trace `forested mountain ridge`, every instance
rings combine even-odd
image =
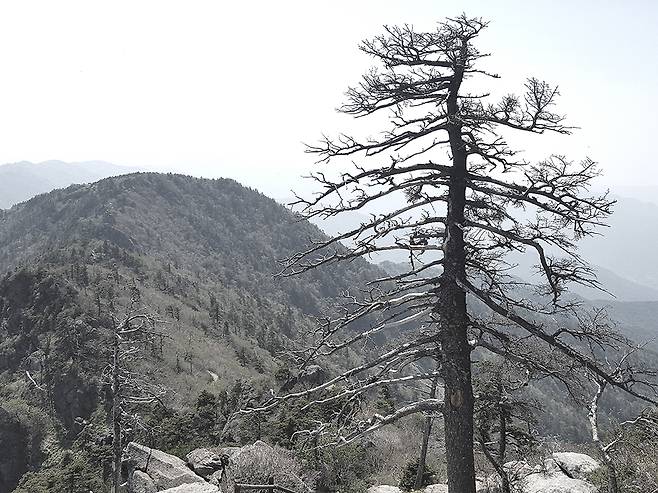
[[[649,349],[655,351],[658,347],[655,340],[658,336],[658,301],[625,301],[615,300],[611,295],[605,296],[608,292],[588,287],[576,286],[572,295],[587,307],[593,307],[604,308],[621,333],[640,344],[647,344]],[[649,290],[648,295],[653,295],[653,291],[620,278],[607,270],[601,268],[597,270],[597,277],[603,289],[612,289],[607,281],[611,281],[614,287],[627,287],[624,293],[628,296],[635,292],[639,298],[644,289]],[[400,263],[385,261],[377,264],[392,275],[398,275],[408,267],[405,263]],[[588,293],[591,297],[583,296]]]
[[[301,248],[308,236],[320,234],[313,225],[296,220],[291,213],[268,198],[231,180],[205,180],[177,175],[136,174],[106,179],[90,185],[74,186],[35,198],[3,213],[0,219],[0,271],[23,267],[45,269],[73,287],[90,313],[116,311],[132,288],[142,291],[142,300],[185,331],[191,326],[200,332],[229,331],[241,340],[279,337],[308,326],[308,314],[319,314],[327,300],[379,273],[376,268],[362,261],[319,271],[294,279],[274,279],[279,260]],[[182,339],[171,345],[179,352],[189,341]],[[217,356],[209,354],[207,363],[209,371]],[[259,367],[255,357],[248,367]]]
[[[609,293],[573,284],[570,288],[574,293],[593,300],[650,301],[658,301],[658,262],[653,250],[658,240],[658,205],[647,200],[643,201],[623,196],[613,196],[616,201],[612,214],[606,221],[609,227],[603,227],[596,236],[585,238],[579,245],[579,251],[587,262],[591,264],[598,279]],[[342,233],[353,229],[369,221],[369,215],[363,212],[355,212],[343,217],[339,215],[323,219],[316,218],[313,222],[330,235]],[[514,275],[531,282],[536,282],[534,261],[529,262],[525,256],[520,254],[512,254],[509,259],[512,264],[518,264]],[[407,261],[407,255],[401,251],[377,253],[372,256],[372,262],[384,262],[403,263]],[[291,198],[282,202],[292,202]]]
[[[273,281],[272,276],[279,270],[278,260],[302,248],[309,237],[320,234],[314,226],[296,219],[289,211],[272,200],[231,180],[209,180],[169,174],[139,173],[102,180],[90,185],[74,186],[38,197],[2,213],[0,221],[0,269],[5,270],[36,259],[49,263],[61,261],[62,250],[78,244],[87,248],[91,243],[101,241],[122,249],[131,255],[146,255],[189,269],[198,275],[203,270],[229,284],[259,286],[263,292],[275,291],[279,286],[287,289],[289,300],[295,307],[303,305],[302,297],[309,295],[308,278],[304,279],[305,290],[299,293],[294,292],[294,281]],[[377,269],[362,261],[342,268],[312,275],[310,281],[319,296],[331,296],[350,286],[345,276],[367,270],[373,276]],[[98,252],[90,251],[91,258]]]
[[[361,260],[290,279],[273,279],[279,268],[278,260],[299,250],[310,236],[320,236],[320,231],[268,198],[231,180],[207,180],[178,175],[140,173],[105,179],[91,185],[77,185],[34,198],[0,214],[0,332],[0,402],[14,417],[3,424],[15,434],[4,435],[23,442],[24,453],[10,469],[22,472],[50,464],[62,451],[42,457],[43,439],[53,433],[34,428],[35,422],[64,430],[58,434],[64,442],[79,433],[76,419],[91,420],[103,402],[103,369],[109,361],[111,317],[120,318],[136,297],[157,320],[163,339],[149,349],[139,367],[144,376],[166,387],[165,405],[176,408],[193,406],[201,390],[255,395],[254,387],[275,387],[288,372],[289,364],[280,357],[314,325],[314,319],[343,291],[382,273],[379,269]],[[244,441],[240,431],[232,431],[231,440]],[[188,430],[180,440],[195,436]]]

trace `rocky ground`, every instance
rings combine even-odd
[[[232,463],[238,461],[241,454],[252,454],[255,450],[263,454],[275,454],[275,449],[261,441],[245,447],[233,447],[212,449],[202,448],[190,452],[184,459],[133,442],[128,445],[123,458],[123,468],[125,483],[121,486],[126,493],[215,493],[233,491],[235,479]],[[597,493],[596,488],[587,478],[601,466],[597,461],[585,454],[568,452],[557,452],[540,464],[534,466],[525,461],[515,461],[504,464],[513,486],[518,493]],[[478,479],[477,491],[481,493],[497,493],[500,489],[500,480],[496,475]],[[368,488],[368,493],[403,493],[397,486],[379,485]],[[423,493],[448,493],[447,484],[434,484],[426,487]]]
[[[597,493],[597,488],[587,480],[590,475],[601,467],[597,461],[585,454],[569,452],[559,452],[553,454],[541,464],[533,466],[525,461],[515,461],[506,463],[504,467],[508,472],[514,493]],[[486,478],[479,478],[476,487],[477,493],[498,493],[500,489],[500,479],[496,474]],[[387,485],[369,487],[368,493],[402,493],[399,487]],[[448,493],[448,486],[444,484],[434,484],[426,487],[423,493]]]

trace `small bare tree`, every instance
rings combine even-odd
[[[484,56],[473,43],[487,24],[480,19],[463,16],[442,22],[433,31],[419,32],[409,26],[385,27],[385,33],[361,44],[361,49],[379,64],[366,74],[358,86],[348,89],[344,113],[386,125],[380,134],[367,138],[342,134],[307,149],[318,157],[320,166],[348,161],[345,167],[321,169],[312,175],[319,189],[313,198],[299,198],[295,204],[303,217],[324,219],[357,211],[375,211],[358,226],[330,237],[309,238],[309,247],[285,260],[284,277],[382,252],[403,252],[410,258],[406,270],[398,274],[384,275],[347,294],[343,310],[320,321],[313,343],[298,353],[300,365],[346,353],[357,347],[365,356],[361,363],[313,388],[274,396],[257,410],[263,411],[291,398],[311,398],[309,406],[341,402],[333,423],[320,423],[310,434],[332,435],[336,443],[346,443],[413,413],[443,413],[449,492],[475,493],[474,442],[474,398],[471,377],[471,353],[476,349],[487,350],[560,379],[565,369],[584,370],[638,398],[651,399],[626,381],[620,381],[586,351],[585,341],[592,340],[602,348],[610,343],[609,334],[590,330],[570,321],[578,303],[564,294],[569,282],[599,287],[590,269],[577,253],[576,242],[602,226],[614,203],[605,195],[590,194],[589,185],[599,172],[590,158],[576,163],[559,154],[531,164],[509,146],[504,136],[519,132],[568,134],[571,129],[554,109],[559,89],[535,78],[527,79],[523,95],[509,94],[496,101],[489,94],[466,89],[470,80],[498,78],[478,65]],[[444,393],[442,398],[418,398],[384,416],[359,414],[359,401],[381,385],[407,386],[416,381],[431,381],[439,376]],[[535,285],[521,283],[506,260],[510,252],[533,255],[542,281]],[[438,353],[441,368],[434,370],[431,363]]]
[[[150,381],[136,368],[136,364],[152,344],[162,340],[163,334],[157,330],[157,320],[145,311],[140,311],[133,302],[123,319],[112,315],[112,348],[111,359],[105,368],[103,374],[103,381],[109,388],[112,407],[111,418],[113,436],[112,449],[113,462],[112,485],[115,493],[119,493],[121,478],[121,462],[123,450],[123,434],[126,423],[140,424],[139,416],[136,412],[137,407],[153,403],[160,400],[165,394],[164,388]]]
[[[600,402],[606,391],[610,386],[610,382],[598,375],[588,372],[587,377],[593,392],[588,399],[583,399],[587,409],[592,441],[597,448],[601,460],[607,468],[607,493],[618,493],[622,491],[619,486],[618,472],[614,456],[615,448],[621,444],[630,430],[642,429],[647,434],[658,439],[658,417],[650,409],[646,409],[633,418],[619,423],[612,432],[612,436],[607,443],[603,440],[600,424]],[[623,382],[627,385],[640,386],[658,391],[657,371],[642,364],[636,357],[645,345],[632,345],[629,340],[616,354],[608,354],[605,361],[609,373],[617,382]],[[600,309],[592,319],[590,323],[595,324],[608,325],[608,319]],[[595,353],[597,348],[590,346],[591,353]]]

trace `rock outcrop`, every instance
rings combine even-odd
[[[597,488],[587,481],[588,475],[597,470],[600,466],[597,461],[585,454],[567,452],[553,453],[550,458],[545,460],[543,465],[531,466],[527,461],[510,461],[503,466],[507,472],[511,483],[519,493],[597,493]],[[482,491],[496,492],[500,490],[500,479],[497,475],[493,475],[486,480],[486,488]]]
[[[448,493],[448,488],[447,484],[433,484],[425,487],[424,492],[425,493]]]
[[[564,474],[539,472],[531,474],[524,479],[522,483],[522,487],[521,491],[524,493],[595,493],[599,490],[592,484],[583,480],[570,478]]]
[[[148,474],[144,472],[139,470],[135,470],[132,474],[129,481],[128,486],[128,490],[132,493],[153,493],[157,492],[157,488],[153,480]]]
[[[205,448],[198,448],[187,454],[187,465],[198,475],[206,479],[211,476],[215,472],[223,468],[227,461],[225,458],[223,461],[221,456],[209,449]]]
[[[368,488],[367,493],[402,493],[401,489],[400,488],[396,486],[386,485],[378,485],[376,486],[372,486]]]
[[[601,466],[597,461],[588,455],[580,453],[570,452],[560,452],[552,454],[551,458],[545,461],[545,466],[547,470],[552,470],[556,468],[563,472],[566,476],[576,479],[586,480],[590,474],[598,470]]]
[[[601,467],[596,460],[585,454],[569,452],[558,452],[553,454],[540,465],[532,466],[526,461],[509,461],[503,466],[507,473],[515,493],[597,493],[597,488],[588,481],[589,475]],[[497,493],[501,491],[501,481],[499,476],[495,474],[487,478],[477,478],[476,483],[476,492],[481,493]],[[369,488],[366,493],[402,493],[400,487],[388,485],[377,485]],[[448,493],[448,484],[434,484],[425,487],[421,493]]]
[[[191,484],[187,484],[164,490],[160,493],[220,493],[220,489],[217,487],[208,483],[193,483]]]
[[[367,493],[402,493],[402,491],[399,487],[387,485],[371,486],[367,491]],[[448,493],[448,485],[443,483],[439,483],[426,486],[422,491],[424,493]],[[485,493],[486,492],[484,480],[476,479],[476,491]]]
[[[128,490],[131,493],[154,493],[158,490],[154,482],[149,475],[142,471],[134,471],[130,477],[130,481],[128,483]]]
[[[149,448],[133,442],[129,443],[124,454],[124,464],[129,472],[128,483],[128,493],[219,493],[227,490],[219,485],[227,479],[226,475],[230,459],[240,459],[256,451],[274,452],[274,448],[261,441],[241,448],[215,449],[199,448],[186,455],[187,463],[177,457],[158,450]],[[552,454],[542,465],[532,466],[526,461],[512,461],[503,465],[516,493],[597,493],[597,488],[587,480],[589,475],[601,467],[597,461],[585,454],[566,452]],[[483,493],[494,493],[500,491],[500,478],[495,474],[484,480],[477,479],[476,491]],[[378,485],[368,488],[367,493],[403,493],[399,487],[390,485]],[[448,493],[447,484],[433,484],[424,488],[422,493]]]
[[[138,471],[145,473],[152,481],[157,491],[165,490],[179,486],[194,483],[205,483],[204,479],[193,472],[182,459],[158,450],[143,446],[134,442],[130,442],[125,450],[123,459],[127,466],[131,474],[129,484],[132,485],[135,474]],[[131,493],[138,493],[132,490]],[[143,478],[140,474],[138,477]]]

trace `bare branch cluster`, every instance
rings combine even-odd
[[[158,321],[147,312],[139,310],[133,301],[124,317],[119,319],[112,314],[112,355],[102,374],[102,381],[109,387],[112,405],[111,417],[113,432],[113,473],[112,482],[115,493],[120,490],[121,460],[123,449],[123,437],[126,422],[138,427],[143,426],[137,412],[138,406],[159,402],[165,394],[164,388],[148,379],[136,366],[145,349],[157,340],[161,341],[164,336],[157,328]]]
[[[321,319],[311,345],[295,353],[301,367],[320,359],[357,350],[366,355],[360,363],[318,386],[273,397],[258,410],[267,410],[286,400],[305,398],[318,405],[337,400],[344,404],[336,411],[337,442],[344,442],[415,412],[450,414],[471,407],[470,351],[490,352],[528,368],[534,378],[553,377],[573,386],[573,375],[582,371],[647,402],[656,404],[655,389],[636,372],[613,371],[600,359],[609,352],[622,352],[629,344],[605,323],[603,313],[583,314],[580,303],[566,292],[571,282],[601,288],[590,267],[577,253],[578,240],[597,233],[611,212],[614,200],[590,191],[592,180],[600,174],[596,163],[588,158],[578,162],[556,154],[536,163],[527,162],[502,138],[502,131],[569,134],[572,129],[555,109],[559,88],[534,78],[527,79],[522,96],[510,94],[495,102],[488,94],[469,94],[462,89],[462,82],[471,77],[497,78],[477,65],[484,56],[473,44],[487,22],[462,16],[439,24],[433,32],[417,32],[410,26],[386,27],[383,35],[364,42],[360,48],[379,64],[347,91],[347,101],[340,111],[359,117],[385,113],[389,125],[378,135],[365,139],[343,134],[335,138],[326,137],[306,150],[318,157],[320,167],[349,160],[349,170],[315,172],[311,177],[319,188],[313,198],[299,198],[292,204],[304,217],[325,219],[357,211],[374,211],[359,225],[333,237],[309,238],[308,248],[284,260],[281,275],[289,276],[340,262],[401,250],[410,258],[406,270],[374,279],[360,289],[345,294],[345,303],[337,315]],[[409,402],[387,416],[365,416],[356,412],[358,401],[379,384],[408,386],[411,381],[433,379],[435,364],[446,391],[445,400]],[[532,255],[541,281],[531,286],[515,276],[509,253]],[[329,433],[329,423],[319,423],[314,433]],[[354,425],[344,425],[348,413]]]

